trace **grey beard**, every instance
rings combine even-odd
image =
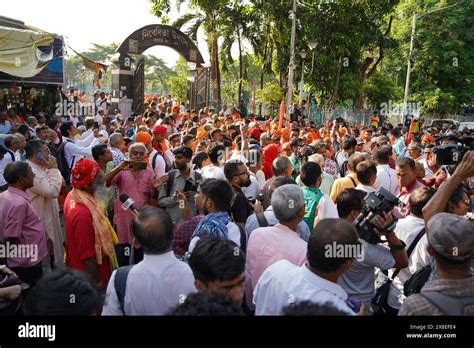
[[[99,203],[98,204],[104,208],[106,208],[107,202],[107,193],[106,186],[104,185],[100,185],[100,186],[96,188],[94,195],[95,200]]]

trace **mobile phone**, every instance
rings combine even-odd
[[[147,168],[147,163],[145,162],[138,162],[130,161],[128,164],[130,169],[146,170]]]
[[[95,129],[99,129],[99,122],[94,122],[94,127]]]
[[[186,181],[185,185],[183,189],[183,192],[186,192],[197,191],[197,185],[195,185],[191,182],[190,181]]]

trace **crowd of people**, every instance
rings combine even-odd
[[[462,151],[457,166],[441,164],[437,155],[445,145],[458,145],[461,134],[450,128],[392,125],[375,116],[371,125],[351,125],[340,117],[319,126],[308,119],[305,105],[295,105],[289,118],[250,115],[242,102],[233,108],[190,110],[170,97],[148,96],[143,114],[122,115],[108,103],[105,94],[95,95],[94,116],[65,118],[52,114],[20,115],[14,108],[0,112],[0,313],[24,315],[422,315],[474,314],[474,236],[473,211],[474,189],[474,151]],[[361,235],[357,222],[367,209],[368,200],[383,189],[400,200],[392,210],[374,215],[370,221],[376,242]],[[74,102],[83,97],[71,90],[67,98]]]

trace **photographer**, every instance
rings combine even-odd
[[[376,268],[383,270],[394,268],[404,268],[408,266],[408,259],[404,244],[396,235],[391,228],[393,225],[393,218],[391,214],[384,212],[382,217],[381,215],[374,216],[373,223],[379,228],[374,228],[373,232],[379,237],[384,235],[388,243],[388,247],[379,243],[372,244],[361,238],[358,238],[362,245],[362,254],[358,256],[348,271],[339,278],[338,283],[348,294],[349,298],[360,301],[369,306],[375,294],[375,272]],[[345,201],[338,201],[338,210],[349,210],[343,206]]]
[[[189,164],[192,158],[192,149],[185,147],[178,147],[174,149],[173,148],[174,162],[176,170],[172,170],[167,173],[168,178],[168,182],[160,189],[158,197],[158,203],[159,207],[164,208],[170,215],[173,221],[177,224],[181,223],[183,219],[182,207],[184,203],[180,202],[180,200],[176,198],[176,192],[179,191],[183,193],[190,208],[191,217],[196,215],[196,208],[194,202],[198,186],[202,180],[202,178],[200,174],[190,168]]]

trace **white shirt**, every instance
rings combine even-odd
[[[425,172],[425,176],[424,179],[428,179],[433,177],[435,173],[429,168],[428,163],[426,158],[425,160],[424,160],[420,162],[423,166]]]
[[[177,259],[172,251],[159,255],[153,255],[145,254],[144,259],[132,268],[128,275],[124,300],[124,310],[127,315],[164,315],[185,299],[188,294],[196,292],[194,284],[194,277],[191,269],[187,264]],[[104,307],[101,315],[123,315],[117,295],[114,283],[116,272],[114,270],[108,284]]]
[[[99,144],[99,140],[92,134],[92,138],[93,138],[92,142],[88,145],[84,146],[79,144],[81,141],[80,140],[74,141],[66,137],[63,137],[64,141],[69,140],[73,141],[64,145],[64,156],[68,165],[72,169],[80,158],[86,157],[87,158],[92,159],[92,153],[91,151],[93,146]],[[88,138],[81,142],[86,142],[90,139]]]
[[[425,228],[425,223],[423,219],[410,215],[398,221],[394,231],[399,239],[405,242],[407,250],[419,232]],[[405,282],[411,277],[412,273],[411,268],[413,264],[414,257],[413,257],[415,249],[410,256],[408,267],[401,270],[392,282],[388,298],[388,303],[392,308],[399,309],[405,298],[403,294],[403,287]],[[389,276],[392,277],[395,269],[389,270]]]
[[[324,193],[317,207],[318,213],[315,219],[315,224],[316,224],[321,220],[329,218],[339,218],[339,217],[336,205],[328,195]]]
[[[149,156],[149,164],[154,171],[155,175],[159,177],[164,176],[166,173],[166,164],[164,159],[154,148],[153,150]],[[153,165],[153,159],[155,163],[154,167]]]
[[[376,190],[379,190],[381,186],[390,192],[395,195],[396,189],[398,185],[396,178],[396,172],[387,164],[385,165],[377,165],[377,177],[375,185]]]
[[[256,177],[259,184],[260,189],[262,190],[264,186],[266,181],[265,179],[265,175],[263,171],[262,170],[258,170],[256,174]]]
[[[227,180],[224,173],[224,168],[225,167],[221,166],[210,165],[203,168],[202,167],[201,174],[204,180],[212,178],[215,179]]]
[[[0,160],[0,186],[3,186],[7,184],[7,183],[4,178],[4,172],[6,167],[9,163],[13,162],[11,155],[8,151],[4,156],[2,160]]]
[[[229,222],[226,226],[228,231],[228,239],[234,242],[240,247],[240,243],[241,235],[239,227],[233,222]],[[188,248],[188,252],[192,253],[193,249],[195,248],[196,244],[200,239],[201,238],[197,236],[192,238]]]
[[[409,266],[410,271],[411,275],[425,266],[432,263],[433,257],[428,253],[427,248],[428,244],[427,235],[425,234],[420,240],[412,253]]]
[[[363,191],[367,193],[367,194],[370,193],[378,191],[373,187],[367,185],[359,184],[355,187],[355,189]]]
[[[281,315],[282,309],[290,304],[308,300],[314,303],[321,304],[328,303],[351,316],[355,314],[345,302],[348,297],[346,292],[337,284],[329,281],[318,276],[309,270],[306,265],[298,266],[293,264],[286,260],[281,260],[268,267],[260,278],[255,288],[253,301],[256,306],[256,315]]]
[[[253,198],[257,197],[258,194],[260,194],[260,188],[256,177],[254,173],[250,172],[250,179],[251,183],[250,186],[246,187],[241,187],[241,189],[244,194],[247,198]]]

